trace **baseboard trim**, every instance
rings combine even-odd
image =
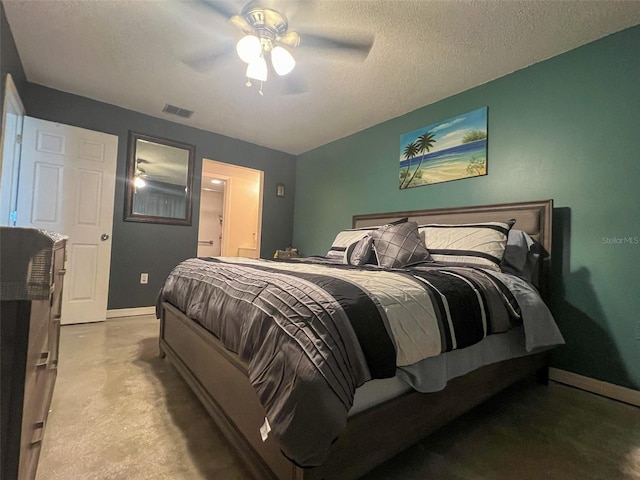
[[[141,307],[131,308],[117,309],[107,310],[107,319],[112,318],[116,318],[132,316],[137,316],[155,314],[155,306],[150,306],[148,307]]]
[[[551,367],[549,370],[549,379],[561,383],[593,393],[636,406],[640,408],[640,391],[628,388],[602,381],[567,371]]]

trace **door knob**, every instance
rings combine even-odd
[[[109,239],[109,235],[105,233],[103,233],[100,238],[101,238],[102,241],[105,241]]]

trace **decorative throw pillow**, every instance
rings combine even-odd
[[[373,252],[373,239],[369,234],[357,242],[350,245],[345,253],[345,263],[352,265],[363,265],[369,262]]]
[[[419,227],[420,236],[424,239],[425,244],[431,254],[432,259],[439,262],[460,265],[470,265],[500,271],[500,264],[503,257],[509,232],[516,220],[511,220],[507,222],[488,222],[469,224],[432,224]]]
[[[531,282],[536,271],[536,267],[540,256],[540,247],[538,243],[529,236],[526,232],[512,228],[509,232],[504,254],[500,266],[503,272],[510,273]]]
[[[358,229],[346,229],[339,232],[332,243],[331,247],[325,257],[331,258],[344,259],[345,253],[350,246],[355,244],[368,235],[377,227],[370,227],[372,228]]]
[[[398,224],[391,224],[385,225],[376,230],[371,233],[375,253],[378,265],[387,268],[401,268],[409,264],[421,261],[430,260],[429,252],[425,247],[419,235],[416,222],[411,221]]]
[[[388,223],[387,225],[397,225],[408,222],[408,217],[404,217],[399,219]],[[375,228],[379,228],[381,227],[377,227]]]
[[[332,243],[331,247],[325,257],[344,260],[344,263],[348,263],[347,258],[347,251],[352,248],[363,238],[368,235],[373,231],[379,228],[379,226],[370,226],[372,227],[367,227],[352,229],[346,229],[339,232]],[[409,217],[405,217],[390,223],[393,225],[407,222]]]

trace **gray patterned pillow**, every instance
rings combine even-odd
[[[345,254],[345,260],[347,264],[354,265],[363,265],[369,262],[373,249],[373,240],[370,235],[366,235],[365,237],[349,246]]]
[[[429,252],[423,243],[418,232],[418,228],[417,223],[412,221],[399,224],[391,224],[385,225],[376,230],[371,233],[373,239],[374,251],[377,258],[378,265],[387,268],[401,268],[408,264],[431,259]]]

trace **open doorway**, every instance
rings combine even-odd
[[[260,256],[263,178],[264,171],[203,159],[200,215],[199,226],[198,256],[238,256],[256,258]]]

